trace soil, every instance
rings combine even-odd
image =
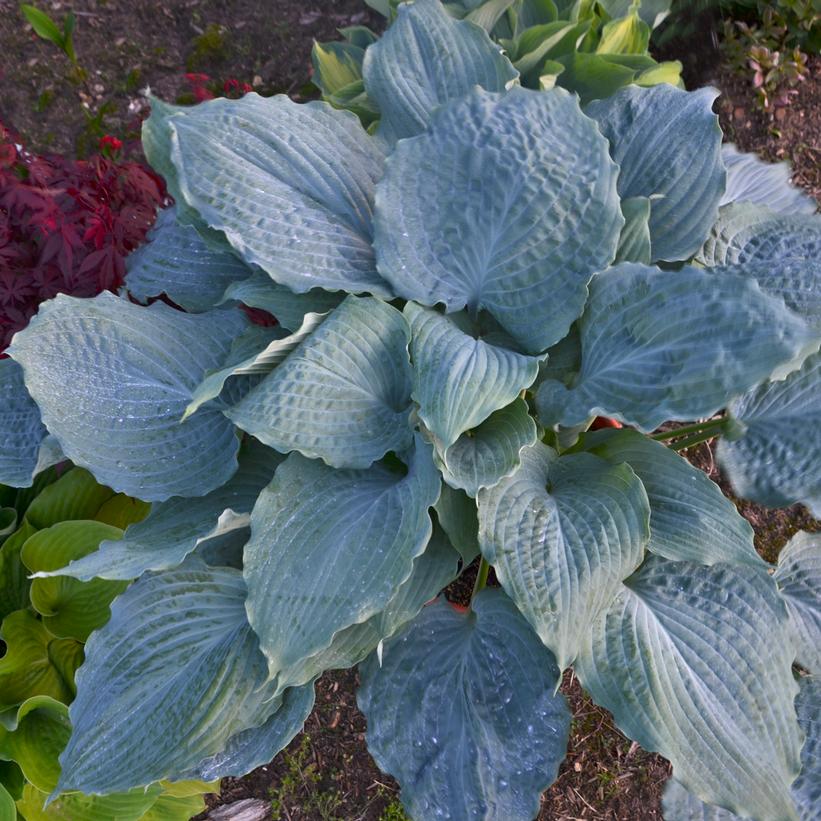
[[[38,4],[60,22],[70,8],[77,15],[76,50],[84,79],[57,47],[36,37],[19,14],[17,0],[0,0],[0,123],[13,127],[32,150],[82,155],[93,149],[104,132],[123,138],[137,137],[145,87],[167,100],[186,100],[191,90],[183,75],[187,70],[206,74],[218,84],[233,77],[263,93],[286,92],[299,99],[316,94],[309,83],[311,39],[334,39],[340,26],[362,24],[378,28],[381,20],[357,0],[133,0],[76,0]],[[243,778],[223,780],[221,797],[210,797],[209,806],[258,797],[272,804],[272,817],[295,821],[402,821],[397,784],[377,769],[364,744],[365,720],[355,705],[356,670],[327,673],[317,684],[317,705],[301,734],[274,761]],[[592,704],[569,671],[561,685],[574,714],[570,746],[558,779],[543,798],[540,821],[661,819],[660,796],[671,768],[662,757],[645,752],[616,730],[608,713]],[[738,77],[721,66],[709,25],[677,49],[686,49],[685,74],[689,88],[709,82],[724,90],[717,106],[725,133],[744,150],[756,150],[771,160],[790,159],[795,165],[795,181],[817,197],[821,197],[821,58],[811,59],[811,77],[801,85],[790,106],[771,119],[756,110],[749,78]],[[734,500],[756,530],[756,548],[770,562],[796,529],[821,530],[821,524],[799,506],[778,512]],[[713,478],[720,481],[710,445],[702,445],[687,456]],[[476,570],[472,567],[448,592],[450,599],[467,602]]]

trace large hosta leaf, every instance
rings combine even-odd
[[[295,450],[311,458],[320,458],[334,467],[365,468],[390,451],[403,451],[413,439],[408,420],[410,410],[411,372],[408,355],[409,329],[401,313],[391,306],[376,299],[349,297],[280,365],[226,414],[241,428],[283,453]]]
[[[74,696],[73,680],[75,671],[82,661],[82,645],[72,639],[55,639],[29,610],[19,610],[4,618],[0,635],[6,646],[6,653],[0,660],[0,709],[21,704],[25,699],[37,695],[50,696],[60,701],[69,702]]]
[[[735,202],[749,202],[764,206],[776,212],[787,214],[795,214],[799,213],[812,214],[818,209],[816,201],[791,182],[792,170],[788,162],[770,163],[761,160],[756,154],[740,152],[733,143],[722,144],[722,159],[727,170],[726,188],[720,204],[724,205]]]
[[[821,534],[798,532],[779,553],[775,578],[781,594],[784,599],[797,635],[797,662],[816,675],[821,676]]]
[[[478,515],[476,501],[461,490],[452,489],[448,484],[443,484],[441,494],[435,506],[438,521],[451,543],[461,555],[464,567],[468,565],[479,555],[478,536]]]
[[[821,813],[821,676],[801,678],[799,694],[796,699],[796,708],[799,724],[806,736],[801,753],[802,770],[791,788],[801,821],[814,821]]]
[[[670,778],[665,787],[662,800],[663,814],[664,821],[741,821],[740,817],[734,813],[720,807],[704,803],[691,793],[686,790],[675,778]]]
[[[684,560],[710,565],[721,562],[762,566],[762,560],[754,549],[753,529],[707,475],[665,445],[632,431],[603,430],[585,434],[582,447],[613,464],[628,463],[645,487],[651,509],[649,550],[670,560]]]
[[[522,451],[520,469],[494,487],[479,492],[479,541],[483,556],[495,567],[498,579],[546,645],[553,651],[562,670],[573,661],[581,642],[620,589],[622,581],[640,565],[649,536],[649,504],[643,486],[628,464],[613,466],[587,453],[559,458],[553,449],[539,443]]]
[[[302,294],[314,287],[389,295],[386,284],[376,272],[371,245],[371,215],[374,184],[382,173],[383,157],[376,141],[368,137],[355,116],[318,101],[300,105],[281,94],[267,99],[251,93],[239,100],[217,99],[193,108],[183,116],[169,119],[175,142],[172,154],[183,195],[209,225],[222,231],[245,262],[258,265],[276,281]]]
[[[428,511],[439,495],[440,481],[428,448],[418,438],[414,450],[409,455],[406,475],[397,467],[378,464],[367,470],[337,470],[294,453],[280,465],[271,484],[262,492],[252,514],[252,537],[245,550],[245,576],[249,585],[248,614],[269,663],[271,675],[328,647],[336,633],[381,611],[411,573],[414,559],[423,552],[432,531]]]
[[[652,200],[649,224],[652,260],[686,260],[699,250],[716,219],[725,184],[725,174],[720,151],[722,134],[711,106],[718,93],[710,88],[688,92],[663,83],[649,88],[629,86],[608,99],[599,100],[587,106],[586,113],[597,121],[611,144],[612,156],[619,165],[618,193],[623,198],[648,197]]]
[[[17,334],[8,352],[23,365],[27,387],[42,411],[44,422],[73,462],[89,469],[102,484],[152,502],[175,495],[200,496],[227,481],[236,469],[237,440],[232,424],[216,409],[205,409],[182,425],[178,421],[205,371],[220,364],[227,355],[231,341],[247,323],[240,311],[226,309],[195,315],[180,313],[159,302],[145,309],[105,292],[92,300],[62,296],[43,304],[27,328]]]
[[[821,216],[803,213],[795,214],[783,214],[753,203],[741,202],[722,206],[717,220],[699,253],[697,259],[708,267],[731,264],[761,261],[783,263],[789,260],[816,262],[821,254]]]
[[[0,443],[0,484],[26,488],[31,482],[37,465],[40,446],[47,433],[45,426],[41,422],[40,411],[25,387],[22,370],[18,364],[10,359],[0,359],[0,429],[3,433]]]
[[[276,700],[277,705],[268,719],[261,725],[244,730],[230,737],[221,751],[202,760],[187,773],[186,777],[207,780],[231,776],[242,776],[271,761],[285,747],[302,728],[313,707],[315,699],[314,685],[312,681],[302,686],[288,689],[281,698]]]
[[[524,399],[518,398],[510,405],[497,411],[476,428],[463,434],[453,445],[442,451],[437,447],[435,457],[444,479],[452,487],[461,489],[471,496],[475,496],[481,488],[494,486],[501,478],[514,472],[520,463],[520,454],[523,448],[534,444],[537,438],[536,425],[529,413],[527,404]]]
[[[821,352],[806,358],[802,367],[782,381],[773,381],[760,386],[732,404],[729,410],[738,427],[739,439],[721,438],[717,453],[721,466],[728,476],[737,495],[771,507],[787,506],[799,501],[807,505],[816,517],[821,515]]]
[[[246,587],[239,571],[192,562],[172,571],[142,577],[114,602],[110,622],[92,635],[86,646],[86,661],[77,675],[78,694],[69,711],[74,732],[61,758],[62,771],[57,792],[77,790],[96,794],[120,791],[186,772],[204,758],[220,752],[232,735],[264,722],[271,712],[262,686],[266,678],[265,661],[245,614]]]
[[[448,101],[460,98],[478,85],[490,91],[500,91],[519,74],[482,29],[470,22],[453,20],[438,0],[416,0],[399,7],[397,19],[378,42],[368,48],[365,54],[363,70],[366,91],[381,113],[379,134],[390,143],[418,134],[425,129],[434,110]]]
[[[582,353],[581,371],[569,389],[557,381],[544,381],[538,391],[537,404],[542,424],[576,425],[597,414],[615,417],[647,431],[670,419],[693,419],[709,417],[734,397],[767,378],[777,366],[793,359],[812,338],[812,333],[798,316],[786,309],[782,301],[764,293],[753,279],[716,275],[690,266],[675,273],[625,262],[593,278],[591,296],[580,322]]]
[[[606,615],[587,633],[574,669],[595,702],[611,711],[619,728],[649,751],[657,751],[672,762],[675,777],[698,797],[741,814],[759,818],[794,819],[789,786],[799,768],[800,737],[792,701],[797,690],[790,668],[795,654],[785,610],[771,578],[763,570],[719,563],[711,567],[650,556],[638,573],[627,580]]]
[[[560,675],[552,654],[539,641],[516,608],[502,591],[486,589],[473,599],[471,612],[458,613],[443,598],[423,610],[407,630],[385,645],[381,666],[375,654],[361,669],[363,682],[357,698],[368,721],[367,744],[381,769],[395,776],[400,783],[402,800],[413,818],[502,819],[509,821],[529,821],[538,813],[540,793],[554,781],[566,748],[570,717],[563,695],[555,694]]]
[[[425,604],[437,596],[458,574],[459,555],[450,543],[441,528],[435,527],[423,554],[414,560],[411,576],[400,586],[382,611],[363,622],[352,625],[336,634],[331,645],[322,651],[295,664],[280,673],[277,680],[277,690],[303,684],[326,670],[348,668],[362,661],[376,649],[383,640],[393,635],[416,616]]]
[[[439,110],[424,135],[399,143],[377,188],[376,245],[379,270],[402,296],[428,306],[443,302],[450,313],[468,307],[473,313],[486,309],[527,352],[539,353],[563,337],[583,309],[590,277],[613,261],[623,220],[616,191],[617,168],[608,156],[608,145],[592,121],[581,113],[576,99],[560,88],[545,93],[516,88],[502,94],[474,90],[468,96]]]
[[[207,243],[193,227],[177,222],[175,208],[168,208],[160,213],[148,237],[148,241],[127,258],[126,287],[134,297],[143,301],[164,293],[176,304],[188,311],[206,311],[220,303],[227,287],[234,281],[247,279],[253,271],[235,255],[227,245],[224,250],[218,250]]]
[[[5,540],[0,548],[0,623],[9,613],[27,608],[30,604],[29,593],[31,583],[28,577],[28,572],[21,560],[20,556],[22,548],[25,542],[36,530],[25,519],[15,533]]]
[[[103,625],[109,619],[109,606],[115,597],[125,589],[126,583],[96,579],[84,582],[71,578],[58,576],[54,578],[34,578],[30,593],[32,606],[42,615],[44,625],[55,636],[85,641],[93,630]],[[119,538],[123,533],[120,529],[100,522],[79,520],[62,522],[32,535],[24,545],[21,556],[24,563],[34,575],[62,568],[70,562],[95,551],[103,540]]]
[[[449,317],[409,301],[403,310],[411,329],[410,351],[413,362],[413,399],[419,404],[419,415],[443,449],[450,447],[462,433],[478,426],[494,412],[510,404],[522,390],[530,386],[538,375],[539,361],[537,357],[523,355],[508,347],[478,338],[466,316]]]
[[[49,796],[30,785],[26,785],[17,806],[27,821],[140,821],[159,799],[162,789],[159,785],[152,785],[149,789],[138,788],[125,793],[102,796],[90,796],[74,793],[63,796],[45,806]],[[179,821],[178,818],[166,816],[165,821]]]
[[[97,552],[72,561],[57,572],[42,575],[63,575],[86,581],[92,578],[130,580],[149,570],[162,570],[176,567],[199,545],[247,526],[250,520],[249,515],[260,492],[270,481],[283,456],[250,438],[242,447],[239,457],[239,469],[229,481],[205,496],[193,499],[175,498],[154,505],[150,514],[145,520],[129,526],[121,539],[104,541]]]
[[[344,293],[313,289],[305,293],[295,293],[288,288],[275,282],[267,274],[258,271],[247,279],[235,282],[228,286],[224,295],[225,300],[237,300],[251,307],[264,310],[275,316],[281,326],[292,332],[296,332],[303,323],[306,313],[326,313],[336,307],[346,297]]]

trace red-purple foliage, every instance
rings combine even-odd
[[[163,180],[145,165],[133,162],[118,162],[110,157],[119,149],[113,138],[104,147],[108,156],[96,155],[82,162],[58,156],[38,156],[16,147],[12,134],[0,125],[0,358],[15,332],[26,326],[41,302],[61,293],[87,298],[105,290],[115,290],[122,285],[125,272],[124,257],[143,242],[160,206],[169,203]]]

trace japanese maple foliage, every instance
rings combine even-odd
[[[143,242],[160,206],[168,203],[164,180],[146,166],[135,162],[118,162],[110,145],[105,152],[84,160],[32,154],[16,144],[12,133],[0,125],[0,358],[15,332],[26,326],[41,302],[61,293],[86,297],[121,286],[125,272],[124,257]]]

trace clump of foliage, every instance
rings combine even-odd
[[[583,103],[609,96],[630,83],[646,86],[664,82],[678,84],[681,68],[678,62],[657,63],[648,52],[651,33],[666,18],[671,6],[669,0],[586,0],[558,2],[537,0],[481,1],[462,0],[444,7],[453,18],[465,21],[464,31],[480,27],[503,49],[519,74],[519,83],[528,88],[545,89],[558,85],[579,94]],[[314,81],[326,100],[339,107],[355,111],[366,126],[378,116],[378,107],[365,92],[365,76],[379,60],[373,60],[369,69],[365,51],[379,39],[364,26],[340,29],[345,41],[315,45],[313,53]],[[418,29],[411,34],[427,52],[430,60],[443,57],[450,51],[450,42],[440,36],[445,30],[440,22],[433,30]],[[393,0],[368,0],[369,4],[393,23],[406,12]]]
[[[160,302],[145,306],[105,293],[85,301],[60,294],[14,340],[0,369],[3,474],[28,483],[48,432],[70,459],[108,487],[153,502],[150,515],[95,552],[34,575],[41,579],[135,581],[113,601],[110,621],[90,635],[70,712],[72,727],[54,794],[124,792],[165,780],[240,775],[268,761],[296,735],[314,703],[313,681],[325,670],[362,663],[359,698],[374,758],[398,783],[410,818],[531,819],[564,756],[571,715],[557,685],[568,666],[628,737],[673,762],[668,821],[690,818],[701,800],[759,820],[818,817],[819,541],[796,536],[773,569],[754,550],[752,529],[715,485],[674,449],[720,435],[718,458],[737,494],[774,507],[802,503],[821,512],[821,269],[821,220],[812,201],[790,186],[784,169],[723,148],[711,91],[631,85],[586,106],[561,87],[538,92],[517,86],[518,70],[479,26],[447,16],[436,0],[416,0],[367,52],[364,91],[380,115],[371,136],[347,110],[253,94],[182,108],[155,101],[143,135],[145,150],[176,201],[132,261],[125,284],[135,300],[164,294],[187,314]],[[480,553],[483,560],[469,609],[432,598]],[[275,328],[253,326],[236,303],[267,310],[280,320]],[[587,429],[596,415],[618,420],[622,428]],[[668,419],[686,423],[674,435],[652,433]],[[501,588],[485,586],[492,565]]]
[[[78,162],[61,156],[39,156],[18,146],[11,132],[0,127],[0,357],[16,331],[23,329],[42,302],[62,293],[88,298],[104,290],[115,290],[122,285],[125,273],[124,257],[140,245],[154,221],[158,207],[167,201],[163,180],[147,166],[134,162],[117,162],[113,142],[104,144],[103,153]]]
[[[69,12],[65,17],[61,28],[47,13],[29,4],[21,4],[20,9],[26,20],[40,38],[52,43],[62,50],[72,64],[76,79],[81,79],[85,78],[85,72],[79,65],[76,54],[73,37],[76,24],[76,18],[73,12]]]
[[[756,101],[763,111],[773,115],[776,108],[786,106],[797,92],[795,87],[809,75],[808,54],[817,54],[821,48],[821,8],[815,0],[778,0],[774,2],[755,1],[751,4],[736,4],[735,9],[728,10],[731,16],[735,10],[741,19],[730,16],[724,21],[723,49],[736,72],[745,76],[752,74],[752,84],[756,90]]]
[[[60,771],[58,757],[72,733],[68,706],[76,695],[75,674],[83,659],[84,645],[90,633],[107,623],[111,601],[127,586],[127,582],[98,580],[84,582],[62,578],[30,580],[30,574],[51,569],[97,550],[102,542],[122,538],[124,528],[144,518],[150,506],[98,484],[87,471],[63,463],[38,472],[32,487],[21,490],[0,485],[0,637],[3,649],[0,658],[0,818],[9,821],[19,818],[28,821],[108,821],[112,818],[151,821],[184,821],[204,808],[203,793],[213,791],[217,785],[193,781],[159,785],[98,798],[68,792],[46,807],[47,798],[58,782]]]

